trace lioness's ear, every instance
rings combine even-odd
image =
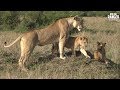
[[[74,20],[79,20],[77,19],[79,18],[77,14],[75,17],[74,15]]]
[[[73,15],[70,15],[70,17],[73,17]]]
[[[81,17],[80,19],[82,23],[84,23],[84,19]]]
[[[78,15],[77,15],[73,17],[78,17]]]

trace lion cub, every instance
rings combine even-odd
[[[108,61],[107,61],[105,47],[106,43],[98,42],[97,43],[97,50],[94,51],[94,59],[100,61],[104,62],[104,63],[108,64]]]
[[[78,37],[70,37],[67,39],[64,47],[65,47],[72,50],[72,55],[76,56],[74,55],[76,55],[75,49],[78,48],[80,49],[81,53],[83,53],[87,58],[91,58],[90,57],[85,50],[86,45],[87,47],[88,42],[88,38],[86,37],[76,36]],[[59,48],[58,47],[58,43],[54,43],[56,44],[53,44],[52,49],[52,55],[57,49],[57,53]]]

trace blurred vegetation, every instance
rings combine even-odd
[[[44,28],[42,27],[46,26],[57,19],[64,17],[72,16],[77,15],[83,17],[83,16],[88,17],[94,16],[97,17],[95,16],[108,17],[106,16],[110,13],[114,13],[117,12],[115,13],[120,14],[120,11],[0,11],[0,30],[3,31],[12,31],[10,30],[17,31],[26,31],[33,28]]]

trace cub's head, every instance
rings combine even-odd
[[[79,30],[80,32],[83,27],[83,21],[84,23],[83,18],[77,17],[79,16],[74,16],[73,19],[73,27],[78,29],[78,32]]]
[[[98,42],[97,43],[97,50],[101,50],[105,47],[106,43]]]
[[[78,39],[80,46],[81,47],[85,48],[88,44],[88,38],[86,37],[79,37],[79,41]]]

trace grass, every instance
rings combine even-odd
[[[89,44],[87,48],[92,54],[95,49],[96,49],[96,42],[99,41],[106,42],[106,55],[109,60],[110,60],[111,64],[111,68],[107,68],[105,64],[100,62],[94,61],[87,65],[85,63],[86,60],[84,56],[82,55],[79,56],[75,58],[69,56],[66,60],[61,60],[57,57],[53,58],[51,56],[51,45],[41,46],[43,47],[36,46],[30,58],[27,62],[26,64],[29,69],[28,73],[23,72],[18,70],[18,60],[20,55],[20,51],[19,42],[13,46],[9,48],[3,48],[3,45],[6,40],[8,44],[9,43],[10,43],[16,39],[21,33],[11,32],[13,31],[8,31],[0,32],[0,78],[3,79],[19,79],[23,78],[28,79],[119,79],[120,77],[120,39],[120,23],[118,22],[112,21],[108,21],[107,18],[97,17],[84,17],[85,22],[85,26],[86,28],[81,32],[74,34],[75,36],[79,35],[83,35],[87,36],[89,40]],[[68,51],[66,48],[66,52]]]

